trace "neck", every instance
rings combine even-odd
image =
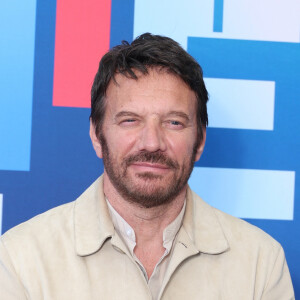
[[[186,187],[169,203],[157,207],[149,208],[142,207],[135,203],[128,201],[121,196],[114,187],[106,173],[104,173],[104,192],[110,203],[113,207],[134,230],[136,239],[136,245],[134,249],[135,254],[143,265],[149,278],[153,272],[155,266],[165,251],[163,244],[163,231],[179,214],[183,206],[186,192]]]
[[[106,173],[104,173],[104,192],[110,203],[114,208],[126,221],[134,230],[135,232],[137,244],[144,243],[148,241],[153,241],[156,237],[162,241],[162,237],[164,229],[178,216],[183,206],[186,192],[186,187],[170,202],[166,204],[155,207],[149,208],[142,207],[136,203],[130,202],[123,198],[113,186]]]

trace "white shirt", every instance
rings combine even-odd
[[[166,272],[170,259],[170,254],[175,237],[181,227],[186,205],[186,201],[184,201],[184,204],[180,212],[173,222],[172,222],[164,229],[163,234],[163,246],[165,249],[164,253],[157,263],[152,274],[150,278],[148,278],[147,273],[144,267],[140,261],[136,256],[134,252],[134,249],[136,245],[136,240],[135,233],[132,227],[120,216],[116,210],[112,207],[107,198],[106,199],[109,210],[115,229],[122,239],[129,250],[133,258],[141,269],[148,283],[149,288],[151,292],[153,299],[157,299],[163,282],[164,276]]]

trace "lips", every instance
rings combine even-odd
[[[139,167],[151,168],[158,169],[170,169],[170,167],[168,165],[164,164],[155,163],[147,162],[136,162],[131,164],[132,165]]]
[[[127,166],[133,165],[146,168],[161,169],[178,169],[179,167],[178,163],[168,157],[163,153],[159,152],[152,152],[144,151],[137,154],[132,155],[126,158],[125,162]]]
[[[130,168],[139,176],[144,174],[145,175],[147,174],[146,178],[149,179],[157,178],[161,178],[162,175],[166,175],[168,173],[173,169],[168,166],[164,164],[155,163],[143,162],[134,162],[128,167]]]

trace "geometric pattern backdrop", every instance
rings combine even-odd
[[[150,32],[169,36],[178,41],[202,66],[210,100],[208,105],[209,123],[206,147],[201,159],[196,165],[189,182],[192,188],[205,200],[216,207],[260,227],[279,241],[284,247],[296,294],[300,296],[300,198],[299,194],[300,184],[300,140],[299,136],[300,122],[300,2],[296,0],[279,1],[265,0],[189,0],[181,1],[167,0],[137,1],[129,0],[69,0],[43,1],[39,0],[15,1],[3,0],[0,4],[0,216],[0,232],[4,232],[10,228],[50,208],[73,200],[78,197],[103,170],[102,162],[96,158],[88,136],[89,123],[90,89],[100,58],[108,49],[124,40],[130,41],[143,32]]]

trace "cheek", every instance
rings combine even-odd
[[[185,162],[190,159],[193,154],[194,147],[194,143],[189,139],[182,139],[176,138],[178,139],[171,139],[173,140],[169,143],[169,147],[171,151],[175,156],[178,162],[183,161],[181,162]]]
[[[108,133],[109,137],[107,139],[110,149],[112,156],[117,158],[121,158],[121,159],[129,154],[134,151],[134,147],[136,143],[136,137],[130,134],[123,133],[121,134],[117,132],[110,132]]]

